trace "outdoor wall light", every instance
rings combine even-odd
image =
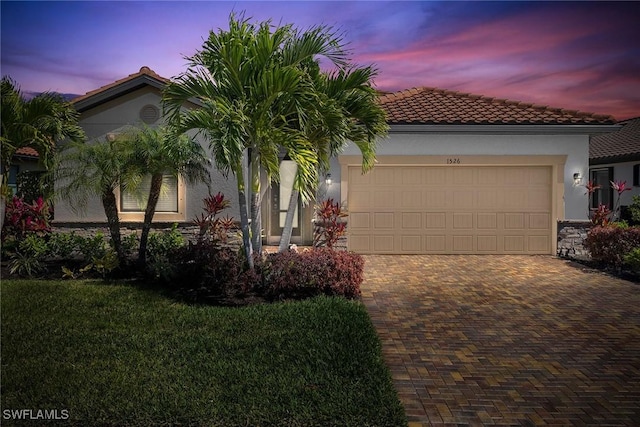
[[[573,174],[574,184],[576,186],[580,185],[582,181],[582,175],[579,173],[581,172],[577,172]]]
[[[325,178],[325,184],[329,186],[333,183],[332,182],[331,174],[327,174]]]

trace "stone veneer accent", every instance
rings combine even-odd
[[[557,234],[558,238],[557,245],[557,256],[563,258],[582,260],[589,260],[590,256],[583,244],[592,225],[590,221],[572,220],[561,220],[557,222]]]
[[[58,232],[74,233],[84,237],[93,236],[100,231],[107,239],[110,235],[106,223],[84,223],[72,222],[58,223],[54,222],[52,225],[52,230]],[[178,225],[177,229],[182,234],[186,241],[196,241],[200,228],[192,223],[182,222],[159,222],[152,224],[151,228],[152,232],[170,231],[174,224]],[[132,222],[120,222],[122,238],[135,233],[139,238],[142,227],[142,223]],[[239,235],[239,231],[232,231],[228,233],[228,240],[226,246],[234,248],[240,248],[242,240]]]

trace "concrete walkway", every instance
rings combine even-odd
[[[384,358],[389,367],[411,426],[452,425],[595,425],[640,426],[640,285],[610,277],[599,272],[547,256],[390,256],[366,255],[365,278],[362,288],[363,298],[382,342]]]

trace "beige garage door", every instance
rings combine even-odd
[[[393,166],[380,165],[364,176],[359,167],[348,167],[349,249],[361,253],[415,254],[426,253],[449,254],[547,254],[551,252],[551,167],[459,166]]]

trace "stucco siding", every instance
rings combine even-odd
[[[160,90],[148,86],[124,95],[86,111],[81,114],[80,124],[86,132],[88,141],[104,140],[110,132],[117,132],[128,125],[141,126],[140,111],[145,105],[153,105],[162,111]],[[69,204],[60,200],[56,202],[56,222],[96,222],[107,221],[100,200],[96,197],[88,201],[86,209],[82,212],[76,213]],[[212,193],[222,192],[231,203],[231,207],[226,213],[237,218],[239,217],[238,199],[234,176],[230,174],[229,179],[225,178],[212,162],[212,180],[211,189]],[[183,194],[185,198],[185,209],[182,221],[190,222],[202,212],[202,201],[208,194],[209,190],[206,185],[201,184],[194,186],[185,186]],[[201,136],[197,138],[209,154],[208,143]],[[162,116],[153,126],[163,123]]]

